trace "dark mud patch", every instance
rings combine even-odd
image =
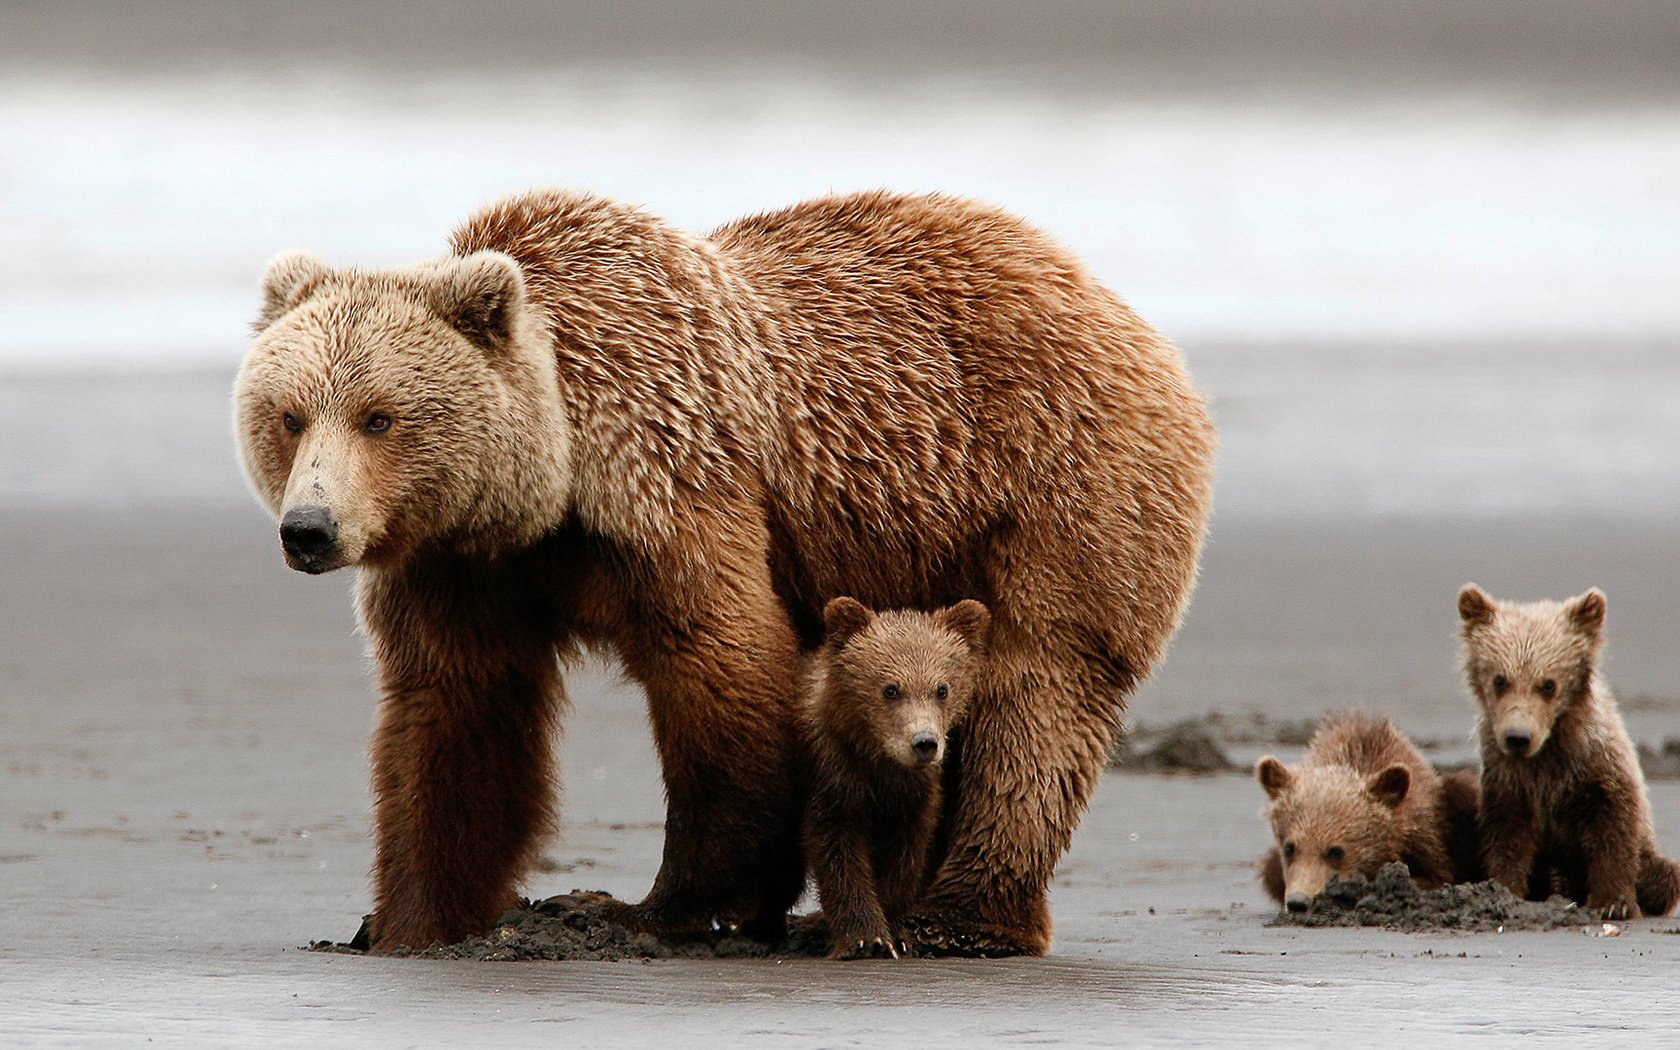
[[[1275,718],[1259,712],[1231,713],[1217,710],[1164,725],[1137,724],[1123,728],[1108,758],[1108,766],[1128,772],[1208,774],[1248,769],[1231,761],[1228,754],[1231,748],[1304,748],[1321,722],[1321,718]],[[1680,736],[1638,742],[1638,757],[1647,780],[1680,780]],[[1463,739],[1414,737],[1413,741],[1431,760],[1441,774],[1480,767],[1473,753],[1465,757]],[[1680,706],[1680,698],[1637,698],[1644,707],[1667,709]]]
[[[1372,880],[1358,874],[1346,879],[1333,877],[1324,891],[1314,898],[1306,911],[1297,913],[1282,912],[1267,925],[1316,927],[1339,926],[1369,926],[1408,932],[1499,932],[1547,930],[1598,925],[1600,921],[1590,912],[1557,895],[1541,903],[1523,900],[1495,881],[1449,886],[1431,891],[1419,890],[1404,864],[1390,862]]]
[[[625,961],[678,958],[785,958],[825,956],[828,949],[826,924],[820,918],[794,917],[786,940],[772,945],[723,929],[710,935],[666,940],[613,921],[624,906],[603,891],[578,891],[520,905],[506,912],[488,934],[448,945],[436,944],[422,950],[403,948],[389,954],[396,957],[486,961]],[[308,946],[311,951],[364,954],[350,944],[318,941]]]
[[[1660,744],[1640,743],[1638,747],[1638,755],[1644,775],[1648,779],[1680,779],[1680,738],[1669,737],[1662,740]]]
[[[1123,729],[1108,759],[1110,767],[1132,772],[1208,774],[1244,770],[1228,757],[1229,747],[1297,747],[1305,745],[1320,722],[1317,718],[1279,719],[1256,712],[1238,714],[1214,711],[1161,726],[1138,724]]]
[[[1133,749],[1131,740],[1126,740],[1110,754],[1109,765],[1136,772],[1206,774],[1232,771],[1236,769],[1219,741],[1203,727],[1193,724],[1184,724],[1174,727],[1146,746]]]

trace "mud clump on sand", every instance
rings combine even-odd
[[[1542,902],[1524,901],[1502,885],[1492,881],[1448,886],[1432,891],[1420,891],[1403,863],[1388,863],[1372,880],[1358,874],[1347,878],[1333,877],[1324,891],[1314,898],[1306,911],[1298,913],[1281,912],[1268,926],[1374,926],[1406,932],[1456,931],[1461,932],[1527,931],[1598,925],[1596,916],[1559,895]]]
[[[789,936],[780,944],[767,944],[728,930],[705,936],[663,940],[646,932],[627,927],[614,920],[624,906],[603,891],[577,891],[521,905],[504,913],[496,926],[483,937],[473,937],[451,945],[436,944],[421,950],[402,948],[388,954],[398,957],[492,961],[622,961],[673,958],[779,958],[824,956],[828,951],[826,924],[807,917],[795,917],[790,923]],[[317,940],[309,950],[361,954],[349,945]]]
[[[1680,738],[1668,737],[1658,745],[1641,742],[1638,746],[1639,760],[1646,779],[1680,779]]]
[[[1109,766],[1129,772],[1206,774],[1237,771],[1241,768],[1230,760],[1227,750],[1233,746],[1304,746],[1318,723],[1316,719],[1278,720],[1259,713],[1233,714],[1216,711],[1161,726],[1132,725],[1119,734],[1108,760]]]
[[[1232,771],[1235,767],[1218,741],[1204,728],[1193,724],[1175,727],[1146,749],[1131,752],[1122,757],[1111,757],[1111,763],[1131,770],[1145,772],[1210,773]]]

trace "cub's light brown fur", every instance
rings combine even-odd
[[[1482,765],[1482,848],[1488,874],[1519,894],[1540,900],[1559,890],[1610,918],[1668,914],[1680,896],[1680,866],[1659,854],[1642,771],[1613,696],[1597,674],[1608,601],[1596,588],[1565,602],[1500,603],[1470,583],[1458,595],[1467,681],[1479,704]]]
[[[642,211],[585,194],[544,191],[504,199],[471,218],[453,237],[453,256],[396,271],[338,271],[299,253],[276,260],[236,396],[242,459],[258,493],[280,518],[288,560],[306,572],[360,566],[359,604],[384,692],[373,750],[377,835],[373,945],[419,945],[483,930],[509,900],[552,810],[550,735],[564,696],[554,654],[604,646],[646,690],[669,803],[664,862],[638,917],[657,929],[702,928],[720,917],[772,934],[802,884],[795,671],[800,650],[820,643],[825,601],[849,593],[873,608],[936,608],[975,596],[994,613],[990,659],[947,768],[961,787],[943,816],[931,881],[911,925],[923,941],[957,951],[1043,952],[1051,939],[1046,889],[1099,775],[1124,700],[1161,654],[1191,590],[1209,499],[1213,431],[1176,351],[1044,234],[998,210],[954,198],[871,193],[824,198],[691,236]]]
[[[808,664],[806,725],[812,766],[811,797],[805,832],[807,855],[816,879],[836,958],[898,954],[903,936],[902,922],[923,888],[941,802],[942,763],[948,735],[966,713],[980,669],[980,656],[990,618],[984,606],[972,600],[929,614],[895,609],[876,615],[850,597],[840,597],[825,607],[826,640]]]
[[[1270,896],[1291,910],[1303,910],[1333,875],[1375,875],[1384,864],[1403,860],[1420,888],[1433,889],[1464,876],[1454,866],[1451,833],[1465,825],[1458,812],[1467,803],[1459,786],[1450,797],[1444,797],[1442,780],[1409,739],[1384,718],[1359,714],[1335,714],[1327,717],[1314,733],[1301,766],[1291,769],[1270,755],[1256,763],[1256,776],[1271,800],[1265,812],[1279,846],[1262,859],[1262,880]]]

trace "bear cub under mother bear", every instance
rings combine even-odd
[[[831,958],[896,957],[907,949],[901,923],[921,892],[942,803],[942,766],[950,733],[961,723],[971,699],[991,615],[979,602],[968,600],[930,614],[900,609],[877,614],[849,597],[839,597],[825,607],[826,640],[805,664],[806,724],[811,767],[811,795],[805,831],[806,846],[832,942]]]

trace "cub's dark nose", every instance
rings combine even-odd
[[[1518,730],[1509,730],[1504,737],[1504,745],[1511,754],[1521,757],[1528,753],[1532,738],[1529,732]]]
[[[911,748],[918,762],[925,764],[931,762],[936,756],[938,749],[938,737],[930,731],[922,731],[913,735],[911,742]]]
[[[1310,901],[1306,895],[1297,893],[1298,894],[1290,894],[1286,899],[1285,905],[1288,911],[1292,913],[1301,913],[1308,909]]]
[[[329,510],[321,505],[290,509],[284,516],[279,529],[283,549],[294,566],[306,572],[321,572],[337,550],[338,527]]]

